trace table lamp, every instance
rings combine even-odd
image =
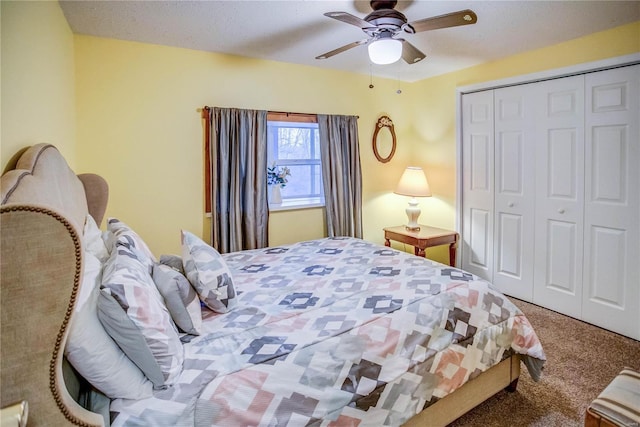
[[[416,197],[431,197],[431,193],[429,185],[423,170],[420,167],[408,166],[404,172],[394,193],[402,195],[410,196],[409,205],[406,209],[406,213],[408,217],[408,222],[406,225],[406,230],[417,231],[421,229],[417,221],[421,212]]]

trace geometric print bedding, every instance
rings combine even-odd
[[[520,310],[487,282],[460,270],[389,248],[353,238],[327,238],[285,246],[230,253],[223,256],[234,278],[238,299],[236,309],[221,315],[203,308],[202,334],[184,345],[184,369],[173,385],[164,390],[156,390],[151,398],[139,400],[116,399],[111,403],[112,426],[397,426],[512,354],[521,353],[533,378],[539,379],[545,356],[537,336]]]

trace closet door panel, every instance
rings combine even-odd
[[[579,177],[582,181],[582,176],[577,176],[578,170],[582,171],[582,164],[578,164],[578,155],[583,153],[582,141],[578,141],[577,135],[583,133],[576,126],[564,128],[548,129],[544,143],[539,140],[539,144],[546,144],[546,147],[540,148],[547,151],[541,159],[544,169],[546,184],[546,188],[542,188],[546,198],[559,201],[561,203],[567,201],[575,201],[579,199],[577,192]]]
[[[614,125],[606,126],[602,125],[592,128],[591,160],[590,171],[592,178],[590,200],[593,205],[601,207],[614,213],[620,213],[619,209],[606,209],[613,205],[620,205],[624,206],[627,202],[626,180],[628,167],[626,156],[629,148],[627,146],[630,142],[627,136],[627,126],[621,125]]]
[[[494,234],[494,272],[493,283],[505,294],[532,302],[533,290],[533,257],[534,199],[535,172],[533,159],[535,154],[534,115],[534,85],[530,84],[495,90],[495,181],[494,214],[495,227]]]
[[[513,196],[521,198],[524,197],[523,182],[525,172],[523,167],[524,157],[525,132],[521,131],[502,131],[499,133],[498,154],[498,178],[499,176],[497,192],[503,196]]]
[[[463,107],[463,194],[462,207],[463,215],[462,224],[461,265],[463,269],[491,281],[493,277],[493,197],[494,175],[493,91],[486,91],[470,94],[465,94],[462,101]]]
[[[569,308],[580,308],[581,304],[581,300],[576,300],[575,295],[580,293],[581,285],[576,276],[581,276],[581,270],[577,268],[578,252],[581,259],[581,254],[576,243],[578,235],[577,231],[577,227],[575,223],[552,220],[547,220],[547,227],[544,233],[546,236],[545,248],[547,249],[547,256],[544,260],[546,268],[542,277],[544,281],[545,290],[553,294],[557,297],[562,294],[572,296],[572,303]],[[577,314],[573,314],[576,318],[580,314],[579,310],[575,310]],[[537,302],[537,295],[534,293],[534,302]]]
[[[523,280],[523,261],[521,257],[523,252],[522,248],[523,244],[522,238],[523,234],[523,215],[500,212],[497,216],[496,227],[497,225],[497,256],[496,271],[499,275],[517,280]]]
[[[490,159],[493,155],[492,150],[493,144],[488,135],[484,134],[472,134],[470,137],[470,173],[471,177],[470,190],[489,194],[491,190],[492,175],[493,171],[488,168],[491,164]]]
[[[625,310],[625,288],[616,284],[623,284],[628,267],[625,257],[627,234],[626,230],[607,227],[592,226],[590,240],[592,244],[590,249],[592,262],[590,270],[591,288],[589,294],[590,301],[617,310]]]
[[[462,269],[476,268],[480,269],[484,272],[490,271],[491,265],[492,255],[490,251],[492,247],[491,238],[487,231],[491,229],[491,221],[492,212],[480,209],[471,209],[468,225],[469,246],[467,266]]]
[[[591,74],[585,77],[587,102],[586,121],[585,242],[585,273],[583,303],[583,319],[587,321],[640,340],[640,171],[640,134],[638,125],[640,121],[640,64]]]
[[[535,245],[534,302],[557,311],[579,318],[581,314],[582,296],[584,175],[584,76],[576,76],[537,83],[536,96],[536,149],[535,232]]]

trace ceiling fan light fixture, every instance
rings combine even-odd
[[[399,40],[388,38],[378,40],[374,41],[368,45],[368,49],[369,57],[372,63],[380,65],[385,65],[393,63],[399,60],[402,55],[402,42]]]

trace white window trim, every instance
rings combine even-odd
[[[295,210],[317,208],[323,208],[325,205],[324,198],[318,197],[312,197],[308,198],[303,198],[283,199],[282,203],[278,204],[269,204],[269,211],[280,211]]]
[[[322,182],[320,182],[320,196],[297,197],[291,198],[283,198],[281,203],[277,204],[269,204],[269,212],[307,209],[316,208],[325,208],[324,193],[322,186]],[[316,115],[301,113],[289,113],[269,112],[269,115],[284,115],[285,117],[268,117],[268,122],[279,122],[292,123],[292,127],[296,127],[296,123],[302,124],[297,127],[310,127],[309,124],[314,124],[318,132]],[[321,159],[280,159],[277,166],[290,166],[298,164],[305,165],[315,164],[317,167],[322,168]],[[271,151],[269,151],[269,158],[271,163]],[[295,120],[287,120],[292,116]],[[295,119],[297,116],[301,120]]]

